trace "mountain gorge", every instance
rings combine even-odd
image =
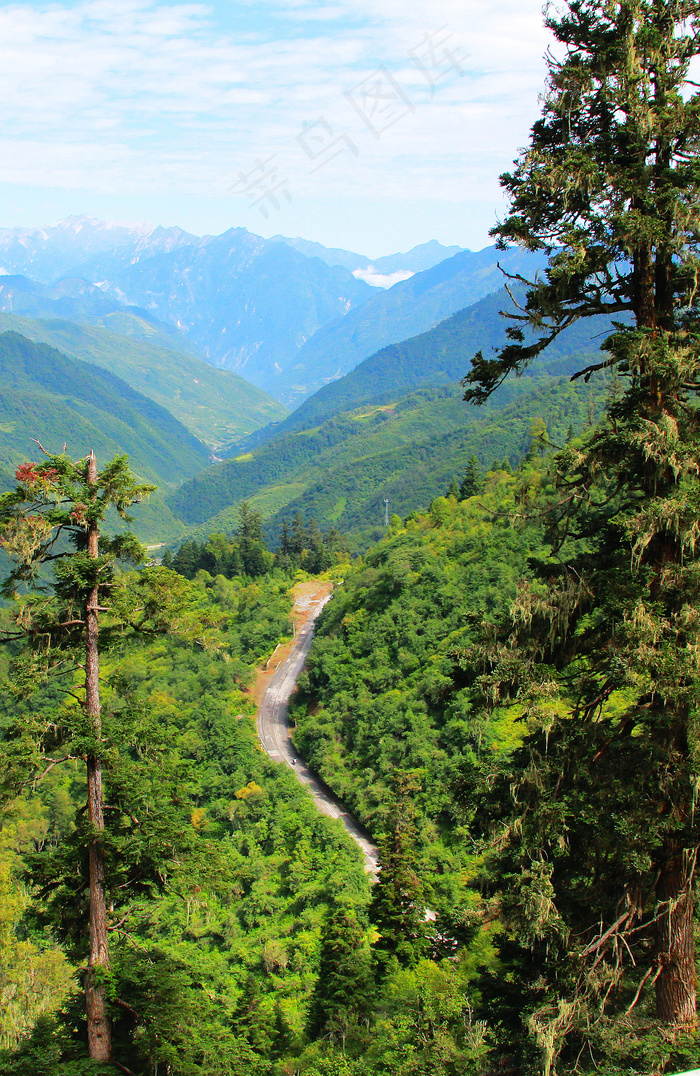
[[[547,76],[528,144],[500,177],[505,211],[488,233],[498,245],[475,252],[431,240],[381,259],[280,234],[267,239],[235,226],[217,236],[75,217],[43,229],[0,229],[0,862],[0,1076],[700,1076],[700,80],[700,2],[566,0],[545,10]],[[128,1],[114,23],[114,4],[13,6],[4,24],[23,94],[30,83],[52,142],[7,98],[29,204],[74,200],[81,173],[95,204],[186,206],[190,220],[287,208],[277,221],[311,220],[329,235],[422,237],[433,220],[443,237],[490,226],[496,201],[489,169],[533,116],[529,91],[543,37],[524,8],[459,12],[473,53],[465,55],[447,23],[399,56],[426,13],[405,5],[154,5]],[[323,117],[303,124],[295,143],[312,163],[289,194],[283,135],[298,108],[329,108],[342,95],[381,146],[338,131]],[[254,133],[261,156],[228,187]],[[78,170],[79,133],[93,132]]]
[[[199,238],[180,229],[112,226],[78,217],[37,233],[0,233],[0,249],[8,266],[60,277],[50,284],[14,274],[0,278],[0,326],[112,373],[168,411],[200,441],[199,465],[183,467],[177,492],[169,475],[163,534],[192,527],[205,538],[207,530],[231,530],[241,501],[249,498],[275,536],[297,510],[316,517],[321,525],[340,527],[362,546],[376,532],[386,499],[402,516],[420,508],[442,492],[474,452],[484,467],[507,456],[513,465],[528,451],[535,416],[563,437],[568,426],[579,429],[599,404],[582,385],[563,394],[572,419],[568,423],[548,384],[572,368],[567,357],[593,354],[608,322],[569,329],[520,387],[503,390],[482,413],[463,406],[458,385],[477,349],[487,351],[504,343],[504,326],[499,312],[512,301],[502,287],[503,274],[534,274],[543,259],[517,249],[470,252],[430,243],[371,263],[364,256],[278,236],[268,241],[237,228],[215,237]],[[352,274],[369,269],[412,273],[389,289],[373,288]],[[297,409],[291,414],[255,384],[255,380]],[[94,405],[100,407],[97,377]]]

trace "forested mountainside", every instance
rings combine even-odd
[[[462,844],[457,791],[477,756],[483,761],[514,746],[523,731],[515,712],[504,712],[500,720],[472,714],[473,691],[463,666],[465,652],[480,640],[485,623],[497,624],[515,597],[518,581],[528,575],[528,559],[543,553],[542,536],[536,510],[548,477],[535,441],[531,455],[517,471],[477,471],[469,497],[436,497],[427,513],[393,516],[385,537],[344,574],[344,583],[323,615],[291,715],[300,752],[373,832],[384,831],[393,800],[397,772],[413,772],[419,786],[411,798],[419,838],[416,854],[425,859],[419,874],[431,884],[430,907],[441,907],[440,889],[447,884],[445,911],[449,909],[456,855],[463,871],[466,851]]]
[[[104,369],[69,357],[47,344],[36,343],[15,332],[0,333],[0,480],[4,489],[12,488],[16,466],[38,452],[34,438],[49,451],[59,451],[64,443],[68,450],[79,454],[87,443],[104,460],[126,453],[131,457],[135,471],[145,480],[162,488],[142,510],[138,533],[144,540],[161,541],[177,537],[183,529],[164,501],[165,491],[180,482],[184,473],[192,475],[208,465],[210,450],[168,411]]]
[[[321,816],[288,770],[269,763],[256,745],[253,702],[245,692],[255,663],[266,658],[290,627],[289,579],[186,582],[166,569],[152,569],[150,585],[181,609],[179,627],[172,636],[129,635],[104,660],[104,734],[114,742],[107,775],[109,840],[116,859],[110,872],[114,956],[110,993],[113,1000],[115,1056],[129,1071],[146,1072],[167,1069],[190,1074],[268,1073],[305,1048],[328,922],[345,915],[363,935],[369,888],[358,851],[337,823]],[[0,1070],[6,1076],[82,1072],[80,996],[76,990],[76,969],[84,959],[83,895],[78,852],[85,781],[76,766],[57,767],[37,789],[30,787],[5,810],[0,836],[0,976],[5,1002],[0,1013]],[[6,693],[0,722],[4,735],[37,712],[63,726],[69,702],[60,685],[49,681],[22,703]],[[33,872],[30,890],[17,885],[26,866]],[[16,650],[2,655],[3,673]],[[113,1071],[93,1064],[91,1072]]]
[[[168,501],[173,512],[202,539],[212,531],[231,530],[239,503],[246,499],[265,516],[268,533],[278,537],[282,524],[299,511],[314,518],[320,527],[336,526],[351,539],[354,548],[362,548],[380,536],[387,498],[393,511],[402,516],[423,507],[446,490],[454,476],[462,473],[473,453],[485,468],[506,458],[516,467],[531,445],[533,424],[556,444],[563,444],[571,434],[583,431],[599,412],[606,391],[603,384],[571,383],[568,378],[530,378],[507,384],[487,406],[478,409],[465,407],[462,388],[454,384],[418,390],[380,405],[370,405],[336,415],[312,429],[299,430],[234,459],[210,466],[171,494]]]
[[[94,325],[80,325],[59,319],[43,320],[26,318],[11,314],[0,314],[0,331],[13,330],[32,340],[55,347],[64,354],[107,370],[167,410],[215,453],[233,441],[241,440],[260,426],[285,416],[285,408],[262,390],[250,384],[232,372],[216,368],[191,354],[176,350],[176,342],[134,315],[120,314],[104,319],[106,324],[116,326],[114,319],[119,318],[119,333]]]
[[[518,471],[469,469],[460,494],[435,499],[427,512],[393,518],[384,538],[363,559],[337,567],[342,581],[324,615],[291,714],[297,748],[366,825],[381,847],[382,869],[377,886],[369,886],[358,852],[340,826],[319,814],[288,768],[269,763],[256,746],[250,685],[255,662],[264,663],[289,628],[291,577],[271,565],[257,578],[200,573],[190,582],[163,567],[124,577],[119,586],[155,596],[149,628],[115,637],[103,660],[105,735],[112,745],[106,771],[113,921],[111,989],[115,1062],[145,1076],[169,1065],[175,1076],[285,1076],[484,1076],[503,1071],[539,1072],[537,1050],[529,1050],[522,1018],[539,1004],[528,961],[510,927],[501,925],[494,897],[504,866],[477,838],[511,801],[506,776],[547,711],[547,696],[532,704],[519,697],[484,706],[484,642],[493,639],[523,585],[547,559],[543,509],[553,493],[553,470],[537,437]],[[8,1076],[78,1076],[83,1057],[81,1005],[72,970],[86,951],[78,855],[84,782],[76,765],[63,765],[11,802],[0,831],[0,878],[4,896],[0,948],[4,993],[13,999],[0,1016],[0,1070]],[[645,1037],[648,1004],[622,1027],[601,1020],[590,1044],[598,1074],[670,1072],[692,1064],[698,1055],[693,1037]],[[35,713],[65,729],[74,700],[40,676],[28,698],[7,697],[0,721],[6,734],[31,727]],[[3,669],[23,685],[20,643],[1,655]],[[546,881],[533,865],[526,900],[546,900]],[[34,888],[16,888],[22,869],[30,869]],[[560,1071],[576,1073],[576,1043]],[[624,825],[606,812],[607,827]]]
[[[205,446],[166,410],[107,371],[69,357],[47,345],[33,342],[14,332],[0,333],[0,368],[2,380],[0,434],[2,441],[0,460],[6,469],[12,469],[37,447],[31,444],[34,437],[54,449],[57,441],[66,442],[69,452],[89,442],[104,459],[121,451],[131,456],[137,470],[144,478],[169,485],[176,483],[184,473],[194,474],[206,464],[209,454]]]

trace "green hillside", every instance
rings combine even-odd
[[[236,459],[217,464],[193,478],[170,496],[169,503],[176,515],[201,537],[213,530],[233,529],[236,505],[247,499],[262,513],[272,534],[298,510],[311,515],[321,527],[333,526],[356,537],[355,543],[365,544],[383,522],[386,497],[392,512],[402,516],[421,508],[446,490],[454,474],[460,476],[473,453],[485,467],[506,457],[515,465],[531,447],[533,422],[542,418],[553,443],[564,443],[572,429],[577,433],[588,426],[600,403],[601,389],[563,378],[527,378],[505,385],[487,406],[477,409],[464,404],[459,384],[422,388],[384,405],[374,405],[339,414],[313,429],[295,432]]]
[[[514,273],[532,274],[544,264],[541,256],[515,248],[499,253],[491,246],[479,252],[463,251],[385,290],[380,290],[362,304],[317,330],[301,347],[292,363],[284,369],[269,387],[277,397],[288,403],[299,402],[336,378],[347,373],[379,349],[428,330],[455,312],[477,302],[502,286],[503,278],[499,263]]]
[[[221,445],[241,439],[261,426],[284,417],[286,409],[262,390],[250,384],[233,372],[216,368],[197,357],[167,348],[168,336],[141,319],[129,314],[109,315],[109,323],[116,331],[93,325],[78,325],[69,321],[30,319],[10,314],[0,314],[0,330],[13,330],[32,340],[56,347],[66,354],[110,371],[169,411],[200,440],[216,452]]]
[[[499,311],[513,303],[506,290],[494,293],[453,315],[429,331],[379,351],[342,378],[318,391],[280,424],[248,439],[252,450],[208,469],[170,496],[169,504],[187,527],[200,527],[199,533],[233,527],[237,504],[250,499],[268,522],[272,534],[298,510],[312,515],[318,524],[354,533],[362,545],[384,519],[385,499],[400,516],[423,507],[443,491],[473,453],[485,467],[506,457],[515,465],[529,449],[533,419],[543,419],[556,443],[564,443],[570,426],[577,432],[592,422],[599,393],[583,383],[570,384],[566,375],[586,360],[596,361],[600,341],[610,329],[610,319],[600,317],[569,327],[521,380],[502,386],[482,409],[466,406],[459,383],[478,349],[487,354],[505,342],[505,325]]]
[[[334,413],[355,408],[364,403],[381,401],[407,392],[419,386],[452,383],[462,378],[471,365],[472,356],[480,349],[486,354],[505,343],[506,322],[500,315],[500,310],[512,308],[513,302],[504,288],[449,317],[430,330],[383,349],[372,355],[343,377],[322,388],[304,402],[274,430],[269,431],[269,436],[277,438],[290,431],[316,425]],[[571,326],[547,350],[544,357],[529,370],[528,374],[566,374],[577,366],[571,362],[571,356],[597,355],[601,341],[610,327],[609,318],[597,317]]]
[[[0,334],[0,481],[5,488],[14,484],[12,474],[20,462],[38,457],[39,449],[32,439],[40,441],[49,451],[60,451],[64,443],[68,452],[79,457],[92,448],[101,462],[123,453],[128,454],[135,472],[144,480],[161,487],[172,486],[204,468],[209,457],[206,447],[166,410],[108,372],[66,356],[49,345],[35,343],[12,331]],[[176,536],[182,529],[158,493],[139,512],[139,536],[148,541]]]

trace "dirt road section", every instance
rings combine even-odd
[[[292,617],[296,636],[291,640],[277,647],[263,669],[259,670],[249,690],[259,708],[266,690],[279,666],[289,658],[299,633],[319,608],[319,603],[327,601],[332,591],[332,583],[313,580],[297,584],[293,589],[294,601]]]
[[[296,637],[289,643],[277,649],[268,663],[268,668],[261,672],[253,687],[258,701],[257,730],[262,747],[272,760],[290,767],[300,782],[308,789],[319,811],[342,822],[347,832],[359,846],[364,856],[365,870],[376,877],[379,869],[377,848],[368,839],[360,827],[339,801],[324,787],[296,754],[287,723],[287,711],[289,699],[295,687],[312,642],[315,620],[330,597],[330,586],[304,582],[294,589]]]

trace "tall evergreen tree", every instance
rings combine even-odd
[[[700,393],[700,324],[697,300],[700,228],[700,99],[688,77],[689,62],[700,53],[700,4],[671,0],[571,0],[563,14],[546,20],[563,49],[562,59],[551,58],[543,112],[514,171],[501,179],[513,202],[507,218],[495,231],[500,246],[513,242],[551,255],[545,278],[531,283],[524,309],[511,314],[510,342],[493,358],[477,355],[467,379],[467,399],[481,403],[511,371],[519,372],[570,323],[595,314],[627,315],[603,344],[601,361],[575,373],[588,379],[597,369],[615,368],[624,388],[583,450],[568,449],[558,458],[559,494],[553,510],[553,559],[542,567],[540,582],[521,589],[507,649],[486,648],[491,666],[485,681],[490,699],[518,698],[531,719],[531,730],[501,788],[515,806],[501,808],[500,890],[508,936],[539,957],[540,993],[530,1001],[529,1026],[550,1072],[564,1043],[589,1035],[596,1016],[634,1012],[654,984],[656,1016],[663,1025],[694,1025],[697,1011],[693,919],[696,864],[700,841],[695,805],[700,627],[696,611],[700,602],[700,432],[696,399]]]
[[[339,1036],[343,1042],[349,1030],[367,1014],[373,992],[369,946],[366,940],[366,932],[351,906],[336,906],[330,910],[322,932],[319,975],[310,1004],[309,1031],[315,1038],[327,1033],[334,1037]]]
[[[116,560],[142,560],[143,550],[131,534],[108,539],[100,530],[110,506],[126,517],[127,508],[154,488],[136,484],[123,457],[115,459],[99,473],[93,452],[83,460],[74,461],[63,455],[48,455],[43,463],[21,465],[16,472],[17,487],[0,498],[0,522],[3,548],[18,564],[3,584],[5,597],[15,597],[23,583],[33,587],[35,592],[22,602],[11,637],[30,637],[38,653],[40,666],[33,666],[34,676],[55,661],[54,648],[82,642],[84,682],[83,707],[85,724],[80,734],[86,768],[89,878],[89,954],[84,981],[89,1057],[97,1062],[111,1059],[111,1027],[107,1009],[106,978],[110,969],[105,882],[103,755],[106,748],[102,734],[99,667],[99,619],[103,597],[110,591]],[[55,741],[56,730],[45,728],[27,751],[30,730],[20,730],[18,749],[10,760],[37,779],[37,770],[67,759],[46,760],[46,741]],[[52,567],[55,580],[52,598],[40,593],[39,573]]]
[[[465,500],[479,493],[483,488],[483,473],[476,456],[472,454],[469,458],[465,472],[459,488],[458,495],[459,500]]]
[[[289,540],[290,552],[296,563],[300,564],[305,550],[308,544],[308,529],[301,514],[298,510],[292,519],[291,528],[291,532]]]
[[[412,967],[416,964],[427,948],[426,909],[425,887],[417,871],[417,849],[418,839],[415,808],[411,799],[418,787],[415,774],[399,771],[394,775],[395,797],[387,821],[387,831],[379,840],[380,871],[370,907],[370,919],[379,935],[375,944],[376,972],[379,979],[384,978],[392,966]]]
[[[262,528],[262,518],[259,512],[253,509],[248,502],[242,502],[238,511],[238,521],[236,533],[242,568],[244,573],[253,577],[263,575],[267,567],[266,556],[267,550],[264,542]]]

